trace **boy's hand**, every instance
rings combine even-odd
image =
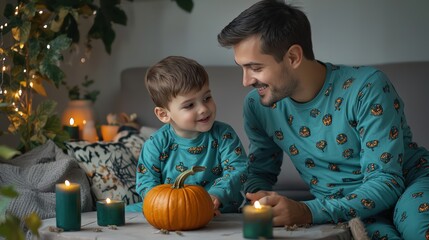
[[[210,195],[211,198],[213,202],[214,206],[214,216],[219,216],[221,214],[219,210],[219,208],[221,204],[221,203],[217,197],[213,195]]]

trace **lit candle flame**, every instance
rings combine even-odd
[[[111,199],[109,198],[108,199],[107,197],[106,202],[108,205],[111,201]]]
[[[66,179],[65,184],[66,186],[70,186],[70,182],[67,180]]]
[[[261,209],[261,203],[260,205],[259,201],[255,201],[254,206],[256,209]]]
[[[72,127],[74,124],[74,119],[72,118],[70,118],[69,122]]]

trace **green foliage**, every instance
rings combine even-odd
[[[85,75],[85,78],[83,82],[79,85],[75,85],[71,87],[67,86],[67,84],[65,84],[68,91],[68,95],[70,100],[89,100],[93,102],[94,103],[101,91],[97,90],[91,90],[87,89],[96,81],[92,79],[89,79],[88,75]],[[84,88],[82,95],[81,92],[81,86],[83,90]]]
[[[4,213],[13,197],[16,198],[19,194],[10,186],[0,187],[0,236],[5,238],[7,240],[25,240],[25,234],[21,226],[21,219],[11,214]],[[24,225],[31,231],[33,235],[39,237],[38,229],[42,226],[42,222],[38,215],[34,212],[23,218]]]
[[[175,0],[178,6],[187,12],[191,13],[190,12],[192,11],[194,4],[193,5],[193,0]]]
[[[11,124],[9,127],[9,132],[14,133],[20,136],[20,144],[18,148],[21,152],[26,152],[45,143],[49,139],[55,142],[59,147],[64,148],[64,141],[69,140],[69,136],[62,128],[61,121],[55,111],[57,103],[50,99],[42,101],[37,107],[36,110],[32,112],[32,115],[28,116],[22,115],[12,109],[8,111],[8,117]]]
[[[20,154],[20,152],[16,150],[6,146],[0,145],[0,158],[6,159],[10,159],[16,155]]]

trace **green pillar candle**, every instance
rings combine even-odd
[[[256,201],[254,206],[250,205],[246,205],[243,209],[243,237],[253,239],[269,239],[273,238],[272,214],[272,210],[271,206],[261,205]]]
[[[64,184],[56,184],[56,223],[57,227],[62,229],[65,231],[76,231],[80,230],[81,226],[81,206],[80,185],[75,183],[71,183],[66,180]]]
[[[69,134],[71,142],[72,141],[78,141],[80,137],[79,134],[79,126],[75,125],[74,123],[74,119],[72,118],[70,118],[70,125],[67,125],[63,126],[63,130],[65,131]]]
[[[115,200],[111,200],[108,198],[105,200],[101,201],[97,201],[96,205],[97,213],[97,222],[99,226],[103,226],[112,225],[121,226],[125,224],[125,205],[123,201]]]

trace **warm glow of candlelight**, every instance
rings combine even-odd
[[[70,186],[70,182],[67,180],[66,179],[65,184],[66,186]]]
[[[86,125],[86,120],[83,120],[83,125]]]
[[[109,198],[108,199],[107,197],[106,202],[108,205],[111,201],[111,199]]]
[[[255,201],[254,206],[256,209],[261,209],[261,205],[260,205],[259,201]]]
[[[70,118],[69,122],[72,127],[74,124],[74,119],[72,118]]]

